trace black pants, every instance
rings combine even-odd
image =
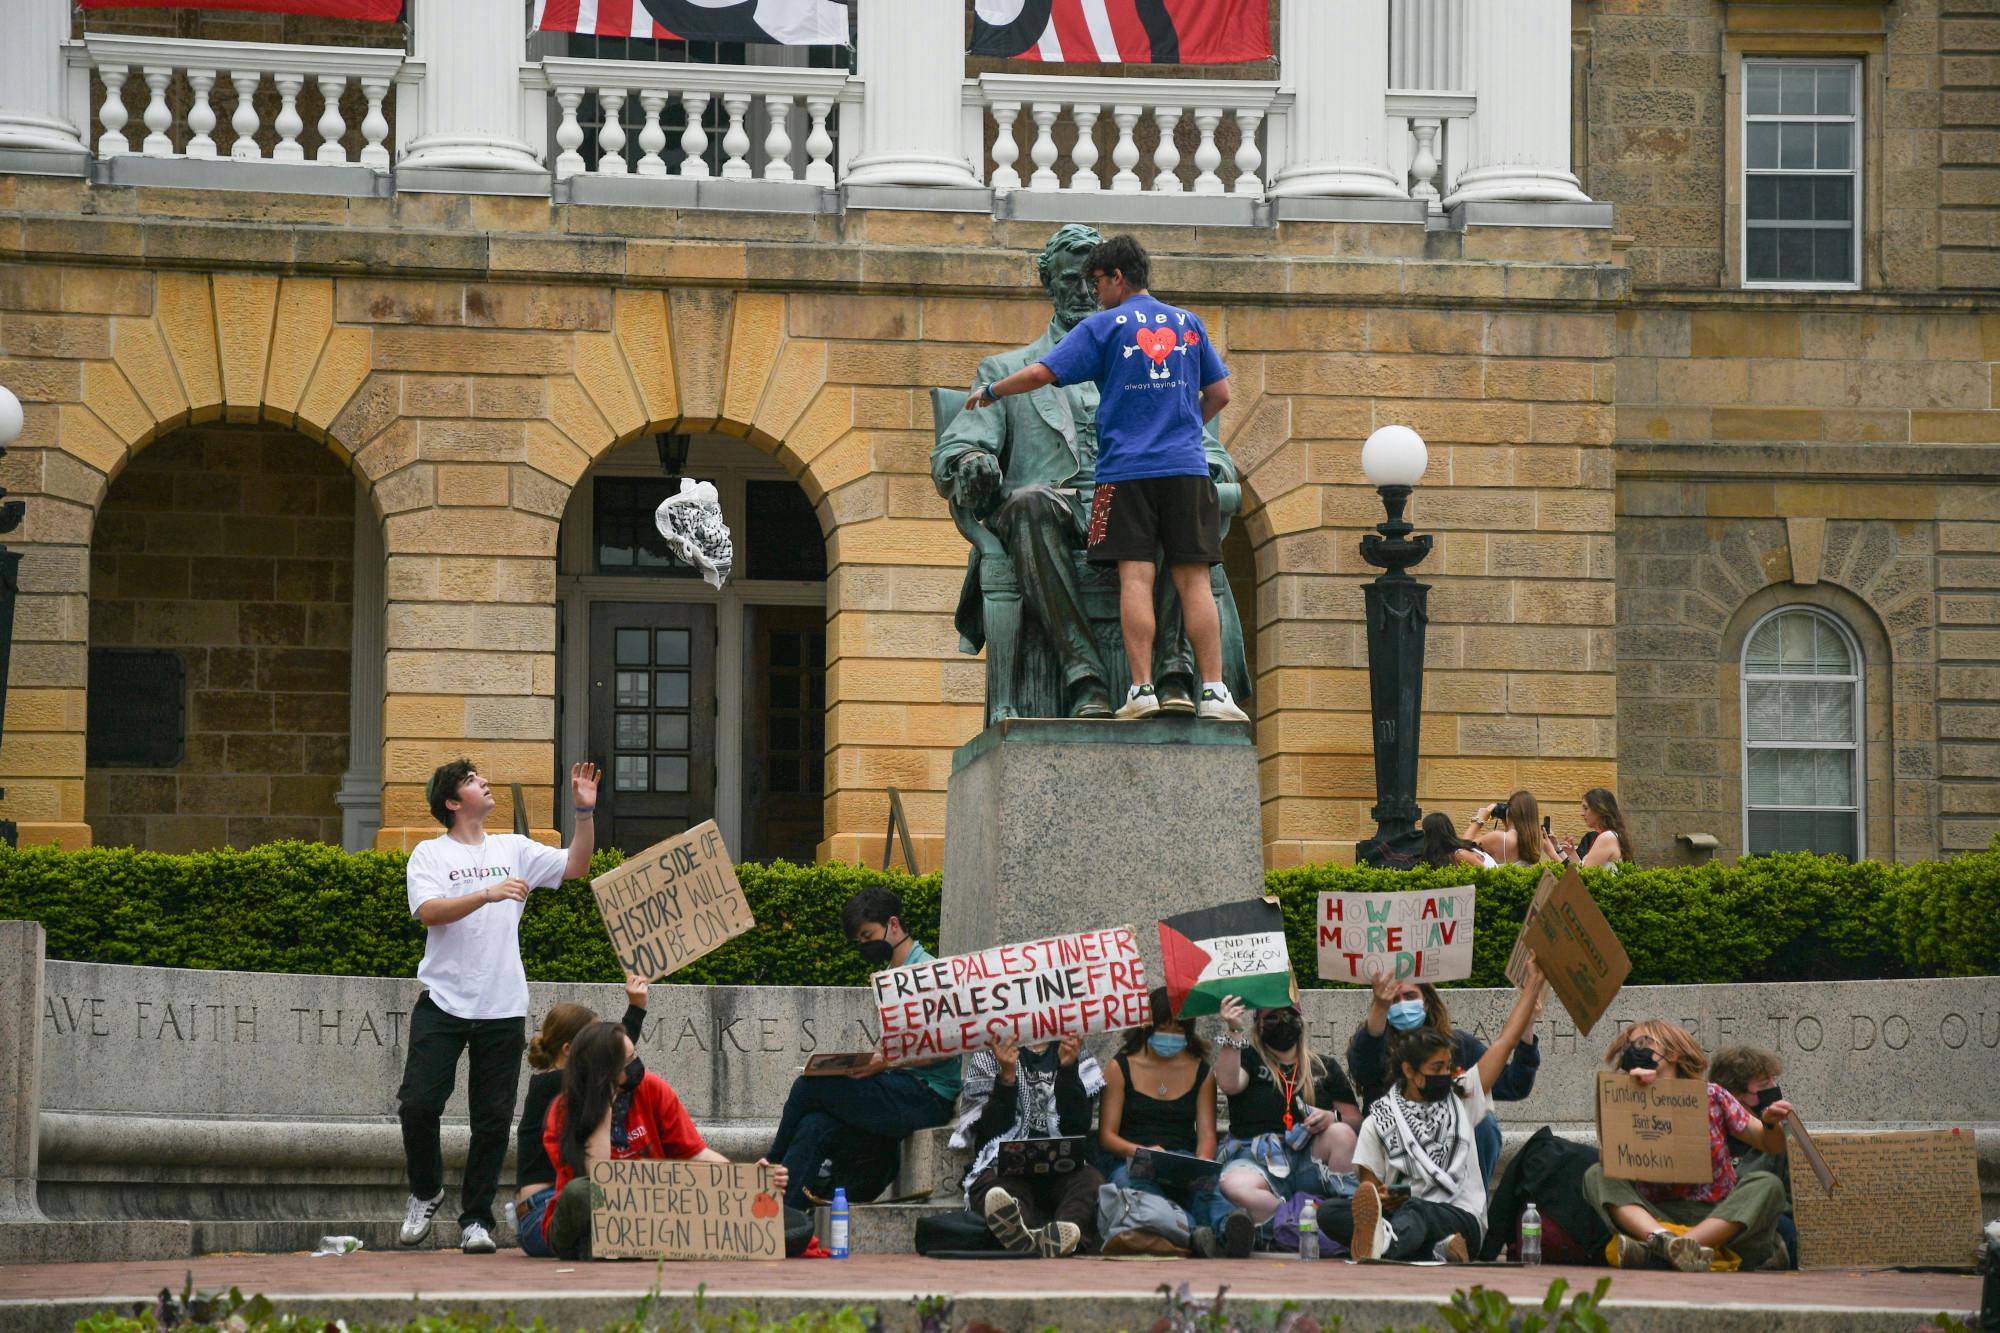
[[[1094,1253],[1099,1245],[1097,1221],[1098,1189],[1106,1182],[1094,1167],[1083,1166],[1061,1175],[1002,1175],[989,1168],[967,1187],[967,1199],[972,1212],[984,1218],[986,1195],[996,1187],[1004,1189],[1019,1205],[1023,1223],[1032,1229],[1054,1221],[1067,1221],[1077,1224],[1082,1236],[1080,1252]]]
[[[506,1152],[526,1038],[524,1017],[483,1020],[462,1019],[442,1011],[425,992],[411,1011],[407,1057],[398,1102],[411,1195],[426,1200],[442,1192],[444,1171],[440,1127],[442,1113],[453,1090],[461,1054],[470,1051],[467,1103],[472,1141],[462,1184],[460,1225],[478,1221],[490,1231],[496,1227],[492,1204]]]
[[[1464,1237],[1470,1256],[1477,1256],[1482,1239],[1479,1218],[1453,1206],[1407,1198],[1387,1217],[1393,1237],[1390,1246],[1378,1259],[1429,1259],[1436,1244],[1456,1232]],[[1321,1234],[1352,1250],[1353,1222],[1350,1199],[1325,1199],[1317,1210]]]

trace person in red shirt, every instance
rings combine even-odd
[[[730,1160],[707,1146],[674,1090],[662,1076],[648,1072],[635,1057],[633,1043],[622,1024],[601,1021],[583,1030],[570,1046],[562,1094],[550,1105],[543,1133],[544,1145],[556,1171],[556,1202],[544,1213],[544,1236],[555,1257],[568,1260],[591,1257],[591,1207],[587,1162],[594,1159],[696,1160],[722,1163]],[[811,1224],[805,1214],[789,1208],[784,1212],[788,1255],[801,1252],[811,1239]],[[774,1168],[773,1186],[782,1193],[789,1175],[782,1165]]]
[[[1776,1227],[1786,1205],[1783,1181],[1764,1170],[1738,1175],[1727,1146],[1730,1136],[1772,1156],[1785,1152],[1784,1121],[1793,1108],[1782,1099],[1763,1108],[1761,1121],[1718,1084],[1706,1083],[1712,1176],[1706,1184],[1654,1184],[1608,1178],[1600,1164],[1590,1167],[1583,1180],[1584,1197],[1616,1231],[1607,1254],[1614,1267],[1626,1268],[1662,1267],[1695,1272],[1710,1272],[1716,1250],[1726,1246],[1739,1255],[1743,1271],[1787,1267],[1788,1255]],[[1606,1052],[1606,1064],[1648,1084],[1663,1074],[1683,1079],[1702,1080],[1709,1060],[1696,1038],[1683,1027],[1660,1019],[1636,1023],[1619,1033]],[[1683,1235],[1670,1234],[1663,1221],[1687,1228]]]

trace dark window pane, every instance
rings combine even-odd
[[[1815,113],[1815,72],[1812,67],[1796,66],[1781,66],[1780,71],[1780,113],[1788,115],[1810,115]]]
[[[1777,233],[1775,229],[1753,227],[1748,230],[1746,241],[1746,276],[1751,281],[1774,281],[1777,277]]]
[[[748,557],[747,578],[822,581],[826,578],[824,539],[814,509],[803,491],[791,481],[749,481],[745,489]]]
[[[654,747],[661,750],[685,750],[689,749],[690,721],[688,714],[675,714],[663,713],[654,715],[655,736]]]
[[[667,666],[686,666],[689,662],[691,631],[684,629],[657,630],[656,664]]]
[[[686,708],[689,702],[689,673],[685,671],[663,671],[655,673],[656,707],[665,708]]]
[[[615,678],[615,704],[620,707],[646,708],[649,703],[648,675],[644,672],[618,671]]]
[[[1809,123],[1788,124],[1781,125],[1779,165],[1784,170],[1810,170],[1814,164],[1815,127]]]
[[[655,790],[663,792],[686,792],[688,788],[689,760],[684,756],[662,756],[655,759],[654,784]]]
[[[1748,125],[1748,143],[1747,166],[1751,169],[1775,169],[1779,164],[1779,125],[1773,122],[1759,122]]]
[[[1813,232],[1807,229],[1782,228],[1777,230],[1778,240],[1777,278],[1782,281],[1813,281]]]
[[[770,662],[773,667],[794,668],[802,665],[800,636],[796,633],[786,632],[774,632],[769,639]]]
[[[1815,276],[1819,281],[1834,282],[1852,282],[1852,233],[1846,230],[1820,229],[1815,232]]]
[[[795,717],[778,716],[770,719],[769,728],[769,748],[774,751],[798,751],[801,747],[801,731],[799,719]]]
[[[648,748],[648,715],[644,713],[620,713],[616,715],[615,738],[615,747],[622,750],[636,750]]]
[[[800,703],[800,678],[796,676],[774,675],[769,678],[769,705],[774,708],[789,709],[798,707]]]
[[[649,663],[647,652],[647,631],[643,629],[617,629],[616,634],[615,663],[621,666],[643,666]]]
[[[823,790],[824,767],[822,760],[809,756],[801,762],[803,773],[803,784],[806,791],[812,794],[820,794]]]
[[[799,772],[794,762],[783,758],[772,758],[768,768],[770,788],[774,794],[796,794],[800,791]]]
[[[1854,66],[1834,66],[1820,68],[1817,73],[1817,113],[1823,115],[1848,115],[1854,112],[1853,102]]]
[[[1778,206],[1777,217],[1789,221],[1803,221],[1812,219],[1813,192],[1815,183],[1813,178],[1801,176],[1776,177],[1778,188]]]
[[[598,477],[593,481],[593,515],[598,572],[631,573],[640,571],[673,577],[695,577],[695,570],[670,555],[654,521],[654,512],[672,489],[664,477]]]
[[[1779,111],[1779,67],[1768,63],[1752,63],[1747,66],[1746,90],[1747,110],[1750,115],[1773,115]]]
[[[1849,170],[1852,165],[1851,145],[1854,127],[1848,124],[1820,124],[1816,126],[1818,147],[1816,165],[1821,170]]]
[[[648,777],[649,761],[645,755],[633,756],[618,756],[615,761],[615,789],[621,791],[644,791],[648,789]]]
[[[824,707],[825,678],[823,674],[815,673],[811,678],[811,692],[810,705],[815,709]]]
[[[1814,203],[1813,216],[1819,220],[1850,221],[1852,217],[1853,181],[1851,177],[1825,177],[1814,180]]]
[[[1780,178],[1768,175],[1753,175],[1748,178],[1747,217],[1754,220],[1776,220],[1780,215],[1778,211],[1779,187]]]

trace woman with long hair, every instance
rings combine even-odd
[[[549,1107],[561,1092],[567,1060],[576,1037],[599,1018],[595,1011],[582,1004],[562,1001],[551,1008],[538,1034],[528,1042],[526,1054],[530,1067],[536,1071],[528,1080],[517,1137],[516,1235],[522,1251],[532,1257],[554,1257],[545,1236],[546,1215],[556,1196],[557,1170],[544,1144],[543,1131]],[[620,1025],[635,1044],[643,1030],[649,987],[647,979],[628,975],[624,988],[629,1003]]]
[[[1573,843],[1565,836],[1561,848],[1564,860],[1574,859],[1579,865],[1597,867],[1635,863],[1636,857],[1615,793],[1599,786],[1588,790],[1582,796],[1581,815],[1587,831],[1582,839]]]
[[[1149,1176],[1134,1175],[1134,1160],[1142,1150],[1151,1149],[1213,1159],[1216,1147],[1216,1085],[1208,1048],[1191,1021],[1175,1018],[1166,987],[1151,992],[1151,1026],[1126,1030],[1119,1052],[1106,1072],[1099,1113],[1099,1142],[1105,1153],[1118,1160],[1108,1175],[1110,1184],[1160,1196],[1181,1210],[1194,1253],[1213,1258],[1218,1249],[1211,1221],[1215,1211],[1213,1183],[1189,1189],[1164,1185]]]
[[[550,1106],[543,1134],[544,1149],[556,1167],[555,1202],[545,1211],[545,1241],[556,1257],[568,1260],[591,1257],[591,1204],[587,1163],[597,1159],[688,1160],[725,1163],[730,1160],[707,1146],[670,1084],[635,1058],[632,1040],[620,1024],[598,1021],[574,1037],[563,1074],[563,1091]],[[787,1254],[800,1253],[811,1239],[811,1223],[802,1212],[784,1209]],[[782,1195],[790,1175],[782,1165],[773,1168],[772,1186]]]
[[[1538,802],[1533,793],[1523,789],[1514,792],[1504,804],[1496,803],[1481,807],[1467,826],[1463,836],[1476,844],[1501,864],[1539,864],[1543,861],[1560,859],[1559,849],[1543,824]],[[1498,827],[1487,827],[1497,822]]]
[[[1478,868],[1492,868],[1497,864],[1493,858],[1476,844],[1460,837],[1449,815],[1438,810],[1425,816],[1421,826],[1424,837],[1424,848],[1421,859],[1424,864],[1439,868],[1463,865]]]

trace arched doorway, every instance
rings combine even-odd
[[[597,819],[599,844],[631,852],[713,817],[737,859],[812,862],[823,828],[827,620],[825,546],[818,518],[804,493],[776,461],[732,436],[675,437],[686,452],[682,475],[715,483],[736,545],[731,580],[718,592],[668,555],[653,526],[653,510],[674,488],[655,437],[633,441],[607,454],[576,486],[563,518],[558,557],[560,753],[591,757],[606,770]]]

